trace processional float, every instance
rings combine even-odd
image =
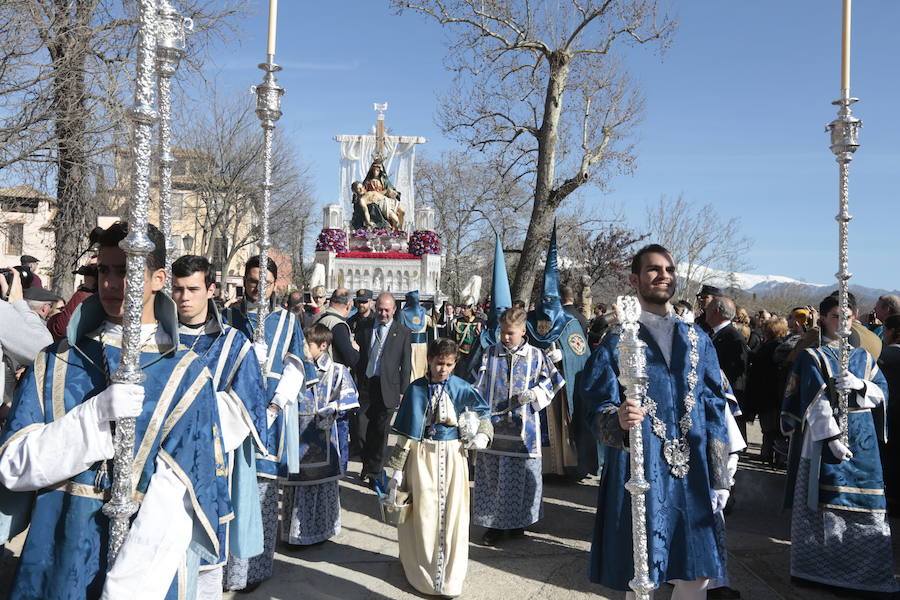
[[[648,600],[655,584],[649,579],[647,526],[646,519],[646,494],[651,488],[645,477],[642,422],[629,428],[629,444],[630,478],[624,486],[631,496],[634,576],[628,583],[638,600]],[[625,391],[626,400],[633,400],[643,407],[647,390],[648,380],[645,350],[647,346],[639,337],[639,321],[641,307],[636,296],[620,296],[615,303],[622,332],[617,347],[618,354],[619,380]]]
[[[838,282],[839,320],[839,359],[841,372],[849,369],[851,321],[848,317],[848,298],[849,286],[848,282],[852,275],[849,271],[849,243],[848,236],[849,222],[852,218],[849,212],[849,165],[858,146],[858,131],[862,124],[860,120],[852,115],[851,105],[859,99],[850,97],[850,48],[851,0],[843,0],[842,36],[841,45],[841,98],[831,103],[838,106],[838,117],[826,127],[830,134],[830,149],[835,155],[839,168],[839,211],[835,218],[838,222],[838,271],[835,275]],[[841,442],[849,447],[848,436],[848,390],[838,391],[838,419],[841,432]]]

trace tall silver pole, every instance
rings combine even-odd
[[[167,276],[164,291],[170,294],[172,287],[172,278],[171,267],[176,249],[172,234],[171,198],[172,170],[175,160],[171,150],[171,79],[175,75],[184,52],[185,38],[186,31],[192,29],[192,21],[188,19],[181,19],[168,0],[159,0],[156,48],[156,64],[158,75],[159,139],[158,159],[159,167],[159,195],[160,227],[166,242],[165,272]]]
[[[645,494],[651,488],[645,477],[645,468],[643,446],[642,424],[637,424],[629,429],[630,479],[624,486],[631,495],[634,576],[629,582],[629,586],[639,600],[648,600],[655,587],[649,578],[648,557],[648,543],[646,517],[646,501]],[[646,369],[646,344],[638,337],[639,329],[638,320],[641,312],[641,308],[636,296],[620,296],[617,300],[617,308],[622,331],[617,348],[618,352],[619,382],[624,387],[627,400],[634,400],[643,407],[647,389],[648,377]]]
[[[146,257],[155,248],[147,233],[152,145],[152,126],[157,116],[153,109],[156,20],[156,0],[139,0],[140,9],[135,92],[135,102],[129,114],[133,124],[133,161],[131,178],[132,194],[128,222],[128,236],[119,244],[126,254],[126,288],[124,307],[122,352],[120,364],[111,377],[113,383],[141,383],[144,377],[140,369],[140,332],[143,307],[143,288]],[[135,418],[116,420],[111,498],[103,507],[104,514],[111,519],[109,550],[109,567],[111,568],[127,535],[131,516],[138,510],[133,498],[134,484],[132,475],[135,435]]]
[[[850,97],[849,82],[849,51],[850,1],[846,0],[843,4],[844,15],[842,80],[841,98],[831,103],[838,106],[838,117],[826,127],[830,134],[830,149],[835,155],[839,168],[839,211],[835,218],[838,222],[838,271],[835,275],[838,281],[839,317],[839,359],[841,372],[849,368],[851,320],[848,316],[848,305],[849,279],[853,276],[849,269],[849,221],[853,218],[849,213],[849,165],[858,146],[858,131],[862,124],[860,120],[852,115],[851,105],[859,99]],[[842,390],[838,395],[838,419],[841,432],[841,441],[848,446],[848,393]]]
[[[258,320],[254,333],[254,342],[265,342],[265,320],[267,316],[269,305],[266,297],[268,265],[268,251],[270,247],[269,216],[271,186],[272,147],[275,124],[282,114],[280,107],[284,89],[276,83],[275,73],[282,69],[274,61],[274,55],[268,53],[267,62],[258,65],[264,72],[263,82],[255,88],[257,99],[256,114],[260,120],[264,135],[263,162],[263,179],[261,200],[259,205],[260,249]]]

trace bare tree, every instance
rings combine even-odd
[[[255,102],[249,96],[224,102],[213,92],[201,110],[196,111],[179,131],[180,144],[192,153],[191,170],[188,178],[197,201],[194,216],[199,236],[197,253],[212,257],[217,238],[227,240],[221,270],[226,274],[232,260],[242,248],[258,243],[260,233],[257,225],[259,201],[263,176],[262,160],[263,138],[258,119],[254,113]],[[270,222],[271,234],[276,247],[291,254],[293,267],[303,273],[303,251],[309,237],[313,204],[307,167],[300,164],[296,151],[280,130],[276,130],[273,152]]]
[[[436,229],[440,236],[445,256],[445,264],[442,273],[442,289],[452,298],[457,299],[470,276],[477,274],[482,276],[486,284],[490,283],[495,233],[499,235],[504,246],[514,253],[518,252],[527,222],[527,207],[529,196],[523,185],[502,174],[495,164],[472,162],[469,154],[448,151],[435,160],[423,156],[417,160],[416,185],[418,200],[432,205],[438,214]]]
[[[128,124],[124,108],[130,104],[133,55],[137,21],[135,3],[112,0],[4,0],[0,5],[0,167],[22,179],[40,180],[40,189],[55,189],[53,227],[55,234],[53,285],[58,292],[69,292],[72,286],[71,263],[81,249],[102,207],[102,167],[112,168],[114,150],[127,143]],[[179,7],[183,14],[194,18],[198,26],[188,47],[187,70],[196,65],[211,39],[223,32],[242,11],[244,0],[222,3],[211,0],[183,0]]]
[[[675,24],[657,10],[657,0],[564,0],[552,3],[511,0],[391,0],[395,8],[415,10],[454,30],[447,66],[456,74],[452,91],[442,98],[440,118],[443,129],[474,149],[493,152],[508,174],[524,181],[533,189],[532,213],[512,289],[514,297],[525,300],[529,295],[557,208],[571,194],[590,181],[603,186],[615,173],[632,171],[635,156],[628,139],[642,111],[642,100],[614,53],[622,44],[666,43]]]
[[[647,206],[646,227],[650,234],[652,242],[661,244],[671,251],[678,263],[680,284],[680,295],[685,298],[692,298],[703,284],[712,276],[709,269],[733,273],[748,269],[747,255],[752,245],[751,240],[741,233],[740,219],[736,217],[726,219],[720,216],[712,204],[698,206],[680,195],[674,200],[662,196],[656,205]]]

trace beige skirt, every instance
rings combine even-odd
[[[469,527],[469,487],[466,455],[458,440],[442,441],[412,442],[404,470],[404,487],[411,492],[412,506],[407,519],[398,527],[399,555],[407,580],[417,590],[423,593],[456,596],[462,593],[468,559]]]

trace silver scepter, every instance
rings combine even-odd
[[[645,477],[642,424],[636,424],[629,429],[630,478],[624,486],[631,495],[634,577],[628,583],[638,600],[648,600],[654,587],[649,577],[645,494],[651,488]],[[636,401],[640,406],[644,405],[648,379],[646,368],[646,345],[639,337],[639,319],[641,308],[637,298],[633,296],[619,296],[616,302],[619,320],[622,330],[617,347],[619,372],[618,380],[625,390],[626,399]]]
[[[159,196],[160,226],[166,245],[165,269],[166,273],[165,292],[170,295],[172,287],[172,276],[171,267],[176,249],[172,235],[171,199],[172,171],[175,159],[171,151],[171,80],[177,70],[184,51],[186,32],[193,29],[193,21],[188,18],[181,19],[168,0],[160,0],[157,16],[156,64],[158,76],[159,136],[158,152],[159,174]]]
[[[835,155],[839,168],[839,211],[835,218],[838,222],[838,271],[835,275],[838,281],[839,321],[839,359],[841,372],[849,369],[851,321],[848,317],[848,307],[849,279],[853,276],[849,269],[849,223],[852,217],[849,213],[849,165],[858,146],[858,131],[863,122],[852,115],[851,105],[859,99],[850,97],[849,84],[849,46],[850,2],[845,0],[843,20],[844,24],[843,36],[844,45],[841,98],[831,103],[839,107],[837,118],[825,127],[830,133],[830,149]],[[838,416],[842,443],[849,447],[848,430],[848,391],[838,391]]]
[[[267,62],[258,65],[264,72],[263,82],[252,90],[257,94],[256,115],[260,120],[264,135],[263,160],[263,175],[262,194],[259,208],[260,248],[258,319],[254,333],[254,342],[265,342],[265,323],[269,306],[266,296],[268,265],[268,251],[270,247],[269,226],[269,214],[271,186],[272,155],[273,135],[276,122],[282,114],[280,107],[284,89],[276,83],[275,73],[282,68],[275,64],[273,54],[267,54]]]
[[[143,286],[147,255],[155,248],[147,233],[152,145],[152,126],[157,116],[153,109],[156,20],[156,0],[139,0],[140,8],[134,105],[129,112],[133,127],[133,159],[131,179],[131,202],[128,220],[128,236],[119,243],[126,254],[126,289],[124,303],[122,353],[119,366],[111,377],[113,383],[141,383],[144,378],[140,368],[140,335],[143,306]],[[135,418],[116,420],[111,498],[103,507],[103,513],[111,519],[108,564],[111,568],[128,533],[131,516],[137,511],[138,505],[134,500],[133,463],[135,436]]]

